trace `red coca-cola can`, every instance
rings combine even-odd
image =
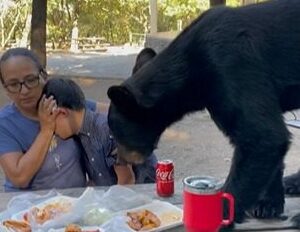
[[[161,160],[163,161],[158,161],[156,171],[156,184],[157,194],[162,197],[169,197],[173,195],[174,193],[174,166],[173,161],[169,160]]]

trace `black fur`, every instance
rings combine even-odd
[[[286,176],[283,178],[283,182],[284,186],[285,194],[292,195],[290,196],[300,195],[300,169],[299,171],[295,173],[288,176]]]
[[[170,45],[120,86],[110,87],[108,95],[112,101],[109,113],[109,124],[115,137],[120,144],[128,148],[127,152],[134,151],[146,156],[150,154],[162,132],[174,122],[180,120],[185,114],[206,108],[217,125],[230,140],[235,149],[231,169],[223,189],[235,195],[236,205],[235,221],[242,222],[246,212],[261,218],[277,217],[283,212],[284,198],[282,183],[283,160],[290,143],[290,135],[283,120],[282,113],[300,107],[300,0],[274,0],[264,3],[237,8],[220,7],[208,11],[198,18],[177,37]]]

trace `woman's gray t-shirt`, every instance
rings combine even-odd
[[[14,186],[7,177],[4,184],[4,191],[31,190],[58,188],[82,187],[86,186],[86,177],[81,164],[81,150],[80,148],[73,138],[63,140],[56,136],[53,136],[49,150],[42,166],[33,178],[27,189],[21,189]],[[0,111],[0,156],[10,152],[21,152],[25,153],[31,146],[39,132],[40,128],[39,122],[28,118],[21,114],[14,104],[10,104],[3,107]],[[91,101],[87,101],[87,107],[95,111],[96,103]]]

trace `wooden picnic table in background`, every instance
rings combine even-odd
[[[294,228],[291,223],[290,219],[281,221],[279,220],[263,220],[249,219],[244,223],[236,225],[235,231],[262,231],[269,232],[273,231],[294,232],[299,231]],[[164,198],[157,196],[156,192],[156,188],[155,184],[143,184],[127,186],[138,193],[144,194],[152,198],[168,202],[182,208],[182,183],[176,183],[175,188],[176,189],[175,194],[171,197]],[[294,215],[300,212],[300,197],[293,197],[291,198],[286,198],[286,202],[285,213],[290,218]],[[12,197],[24,193],[22,192],[16,192],[12,193],[0,193],[0,211],[4,211],[8,202]],[[62,189],[57,191],[62,194],[68,196],[74,197],[78,197],[84,192],[85,188],[73,188],[71,189]],[[184,226],[180,226],[173,228],[164,230],[170,232],[179,232],[184,231]],[[44,190],[40,191],[35,191],[34,193],[43,195],[49,192],[49,190]],[[95,187],[96,190],[106,190],[110,187]]]
[[[78,48],[83,51],[91,51],[89,50],[98,51],[106,51],[107,49],[106,47],[110,45],[109,43],[105,43],[105,38],[103,37],[81,37],[77,39],[74,41],[78,44]]]

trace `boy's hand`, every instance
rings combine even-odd
[[[124,165],[114,165],[114,169],[117,176],[117,184],[122,185],[126,185],[135,184],[135,175],[132,169],[132,166],[128,164],[129,165],[122,166]]]

